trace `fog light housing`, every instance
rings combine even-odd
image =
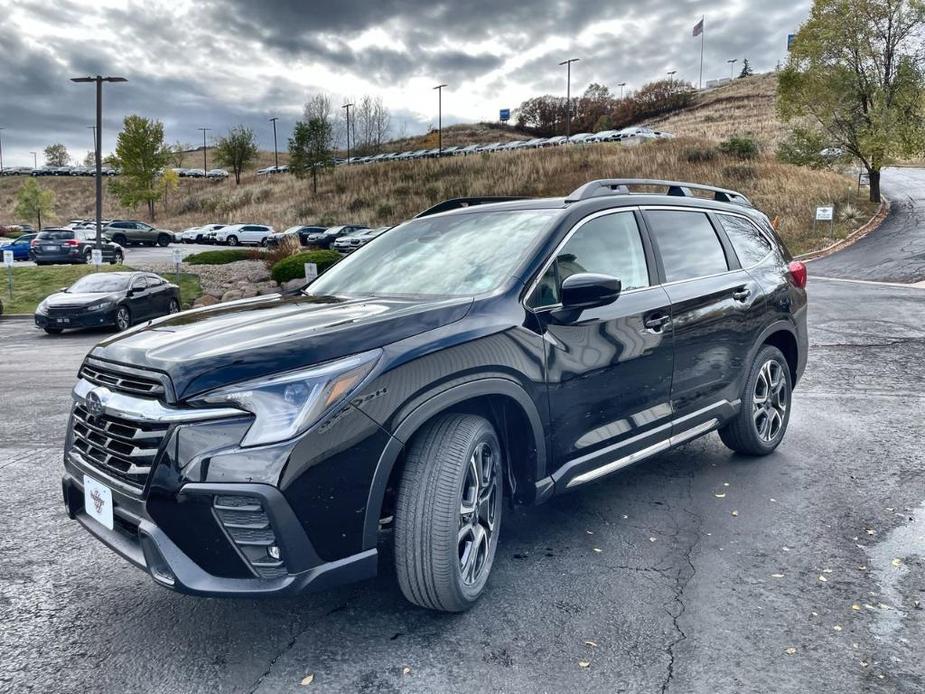
[[[267,552],[270,557],[275,560],[281,560],[281,551],[279,547],[275,545],[268,546]]]

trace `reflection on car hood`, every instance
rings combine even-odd
[[[59,292],[49,296],[45,300],[46,306],[51,307],[62,307],[71,306],[76,307],[88,305],[104,299],[111,299],[115,300],[118,296],[118,293],[106,292],[78,293],[71,293]]]
[[[170,374],[178,398],[186,398],[228,384],[299,368],[379,347],[458,321],[465,316],[472,302],[470,298],[425,301],[389,298],[284,297],[273,295],[218,305],[167,317],[103,341],[93,352],[93,356],[139,367],[155,369]]]

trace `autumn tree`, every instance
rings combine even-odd
[[[227,135],[218,139],[214,147],[214,156],[219,165],[232,169],[235,178],[236,184],[240,184],[240,178],[244,169],[255,161],[258,153],[258,148],[253,130],[242,125],[230,129]]]
[[[111,184],[111,189],[125,206],[135,208],[142,203],[147,205],[150,220],[155,221],[155,203],[160,200],[164,192],[159,180],[161,173],[170,161],[170,151],[164,141],[164,128],[162,122],[136,115],[130,115],[125,118],[122,131],[118,135],[113,161],[121,171],[121,176]]]
[[[330,124],[317,117],[306,122],[300,121],[296,123],[288,145],[289,153],[289,171],[301,180],[310,174],[312,178],[313,192],[317,193],[317,175],[319,171],[333,166],[333,136]]]
[[[813,131],[824,134],[829,146],[840,148],[857,158],[869,173],[871,202],[880,202],[880,174],[883,167],[899,158],[921,153],[925,139],[922,108],[925,91],[922,69],[921,34],[925,24],[925,5],[919,0],[815,0],[808,20],[803,24],[795,38],[786,67],[779,73],[778,110],[784,121],[795,123],[794,131]]]
[[[753,70],[751,66],[747,57],[743,61],[743,65],[738,78],[740,79],[748,77],[754,74]]]
[[[33,178],[29,178],[22,186],[16,195],[16,204],[14,212],[18,217],[36,221],[38,230],[42,230],[42,219],[53,214],[55,206],[55,195],[53,191],[44,188]]]
[[[65,145],[59,143],[46,146],[44,152],[46,166],[55,166],[60,167],[68,165],[71,158]]]

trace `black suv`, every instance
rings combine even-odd
[[[805,267],[791,258],[766,218],[735,191],[663,181],[604,180],[589,182],[566,198],[496,202],[460,200],[399,226],[335,265],[294,296],[272,295],[180,313],[108,339],[91,351],[80,369],[65,447],[64,497],[69,516],[163,585],[187,593],[218,596],[287,594],[369,577],[377,572],[379,542],[393,542],[397,580],[409,601],[437,610],[464,611],[483,593],[495,556],[505,504],[536,504],[714,430],[731,449],[750,456],[770,454],[784,437],[791,409],[791,393],[807,362]]]
[[[30,257],[37,265],[68,263],[92,263],[92,252],[96,245],[96,231],[61,229],[45,229],[37,234],[31,242]],[[103,235],[101,247],[102,261],[111,264],[121,264],[124,260],[124,249],[118,244],[114,243],[107,237]]]

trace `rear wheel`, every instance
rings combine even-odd
[[[238,239],[237,237],[232,235],[227,238],[227,244],[230,246],[237,246],[238,244]]]
[[[124,260],[124,256],[122,252],[117,250],[114,254],[113,258],[110,262],[110,264],[122,264]]]
[[[119,306],[116,312],[115,321],[115,325],[118,331],[123,331],[127,329],[131,326],[131,313],[127,306]]]
[[[164,247],[168,246],[170,242],[170,237],[166,234],[160,234],[157,239],[157,245]]]
[[[480,416],[452,414],[438,417],[416,435],[408,451],[395,509],[395,558],[398,581],[404,595],[411,602],[430,609],[459,612],[470,608],[484,591],[497,548],[503,496],[503,462],[500,441],[490,422]]]
[[[127,246],[127,237],[123,234],[116,234],[112,236],[112,241],[116,244],[122,246]]]
[[[791,391],[792,387],[789,367],[786,358],[776,347],[768,345],[761,349],[755,359],[745,385],[740,411],[736,417],[719,430],[720,437],[725,445],[735,451],[746,455],[763,456],[773,452],[783,439],[789,420]]]
[[[171,299],[168,310],[170,314],[178,313],[181,309],[179,302],[175,299]]]

